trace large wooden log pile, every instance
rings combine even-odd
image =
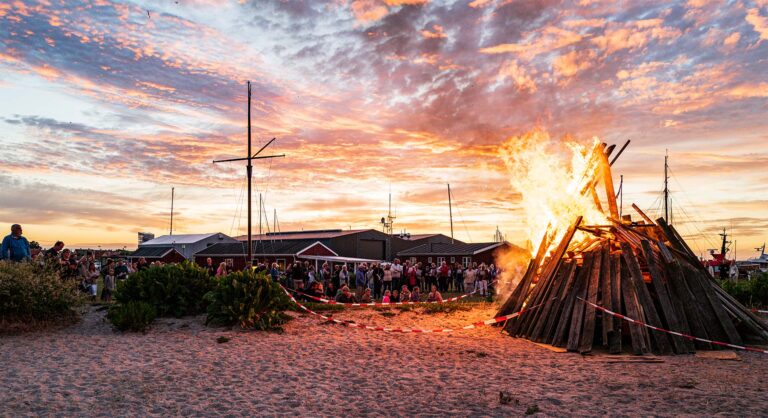
[[[721,289],[675,229],[661,218],[654,222],[637,207],[632,205],[643,220],[633,223],[629,217],[619,220],[613,205],[609,205],[608,225],[584,225],[581,217],[575,219],[556,246],[551,245],[552,234],[546,234],[520,282],[502,306],[497,315],[505,315],[533,306],[537,308],[503,325],[509,335],[585,353],[601,346],[611,353],[619,353],[626,350],[638,355],[650,353],[665,354],[693,353],[697,349],[714,349],[718,347],[649,329],[603,313],[581,300],[586,300],[613,311],[658,327],[711,340],[741,345],[768,342],[768,325]],[[589,238],[573,241],[576,231],[584,231]],[[610,167],[605,163],[603,176],[610,179]],[[614,197],[612,184],[607,184],[609,196]]]

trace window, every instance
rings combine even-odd
[[[277,265],[278,263],[279,269],[284,270],[286,265],[285,259],[277,259],[276,261]]]
[[[428,257],[427,262],[431,264],[433,262],[433,258],[432,257]]]
[[[455,263],[455,257],[451,257],[450,259],[450,263],[453,264]]]
[[[470,266],[471,262],[471,257],[462,257],[462,263],[465,268]]]
[[[437,264],[439,265],[443,265],[441,264],[445,261],[445,257],[437,257]]]
[[[412,265],[417,263],[417,258],[415,257],[411,257],[410,260]]]
[[[229,258],[225,259],[225,262],[227,266],[232,266],[233,264],[233,260],[232,258]]]

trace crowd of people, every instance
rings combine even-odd
[[[403,264],[398,258],[392,263],[360,263],[351,274],[346,265],[335,265],[332,270],[328,263],[324,263],[318,272],[308,261],[294,263],[287,266],[284,276],[284,284],[289,287],[316,297],[330,298],[342,303],[369,303],[373,301],[391,302],[412,301],[442,301],[442,293],[450,292],[465,293],[475,293],[483,297],[490,295],[496,278],[500,272],[493,264],[488,265],[473,263],[465,267],[461,264],[442,262],[440,266],[432,263],[427,266],[407,261]],[[429,289],[426,297],[422,297],[421,289]]]
[[[443,301],[442,294],[447,292],[466,293],[476,293],[482,297],[490,295],[499,271],[493,264],[473,263],[467,266],[457,263],[442,262],[439,266],[435,263],[405,262],[396,259],[391,263],[359,263],[350,271],[348,265],[323,263],[318,271],[309,261],[297,261],[286,266],[284,272],[277,263],[258,263],[245,266],[259,272],[263,271],[275,281],[295,290],[320,298],[328,298],[345,303],[381,301],[385,303],[431,301]],[[65,248],[63,241],[56,242],[50,249],[40,252],[33,260],[28,240],[22,235],[21,225],[13,224],[10,235],[4,238],[0,247],[0,260],[7,259],[14,261],[29,260],[58,267],[62,279],[71,281],[95,300],[98,294],[98,281],[103,278],[101,300],[109,301],[118,281],[126,279],[129,274],[163,263],[159,261],[149,263],[142,257],[134,262],[108,259],[99,270],[93,251],[88,251],[80,256],[75,252]],[[211,258],[207,258],[204,268],[211,277],[222,277],[234,272],[232,262],[222,262],[216,267]],[[425,296],[423,289],[429,289]]]

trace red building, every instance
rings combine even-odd
[[[302,256],[323,256],[334,257],[339,255],[321,242],[314,240],[270,240],[266,241],[253,241],[253,255],[255,262],[269,264],[277,262],[283,270],[287,263],[292,263]],[[194,257],[196,263],[202,266],[206,265],[206,259],[211,258],[214,266],[218,266],[222,261],[232,265],[235,270],[241,270],[245,268],[247,257],[247,245],[244,241],[238,243],[224,243],[216,244],[197,253]]]
[[[465,266],[467,266],[472,263],[497,264],[496,257],[500,252],[515,248],[519,248],[507,242],[471,243],[454,242],[453,244],[449,243],[438,242],[423,244],[397,253],[398,258],[402,261],[420,262],[424,265],[434,263],[439,266],[443,261],[450,263],[460,263]]]

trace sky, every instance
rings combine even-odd
[[[137,231],[168,233],[172,190],[175,186],[174,233],[222,232],[233,236],[245,232],[245,170],[242,163],[212,164],[212,160],[246,155],[246,80],[253,82],[253,147],[277,138],[264,154],[286,154],[285,158],[254,162],[254,193],[262,195],[266,217],[262,229],[380,228],[391,192],[395,231],[450,233],[447,183],[451,184],[455,238],[467,241],[491,241],[497,226],[508,240],[523,246],[527,240],[519,193],[512,186],[498,149],[507,139],[535,130],[545,130],[555,146],[566,138],[587,142],[595,136],[608,144],[632,143],[612,168],[616,184],[623,175],[624,214],[633,201],[653,216],[659,216],[665,152],[670,158],[673,219],[698,254],[719,246],[717,233],[725,227],[732,234],[738,259],[752,256],[768,235],[768,1],[556,1],[492,0],[430,1],[422,0],[238,1],[207,0],[135,1],[16,1],[0,2],[0,224],[22,223],[27,237],[46,246],[60,238],[70,246],[135,247]],[[254,222],[260,216],[254,203]]]

